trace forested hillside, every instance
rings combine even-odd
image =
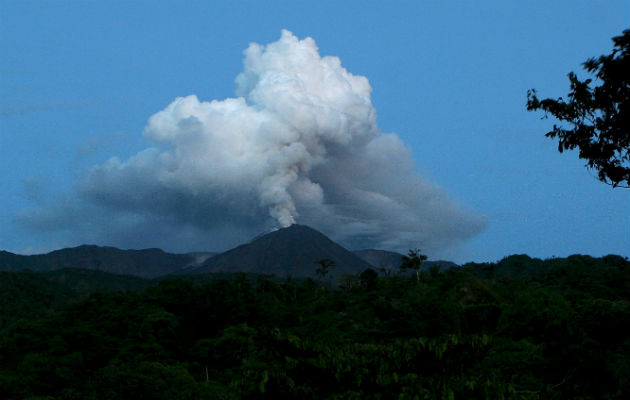
[[[103,287],[77,297],[70,280],[26,272],[2,273],[2,288],[12,288],[12,297],[31,298],[43,307],[10,324],[0,333],[0,398],[105,399],[183,399],[296,398],[319,399],[625,399],[630,393],[630,262],[620,257],[574,256],[562,259],[540,260],[515,255],[495,264],[471,264],[441,272],[437,267],[415,276],[380,276],[371,268],[358,275],[346,276],[334,290],[326,280],[296,280],[238,274],[202,284],[189,278],[163,280],[145,289],[105,291]]]

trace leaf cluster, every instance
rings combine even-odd
[[[599,85],[594,87],[593,79],[580,80],[574,72],[569,72],[570,90],[566,100],[561,97],[557,99],[548,98],[540,100],[535,89],[530,89],[527,94],[527,111],[543,110],[546,118],[550,114],[562,124],[553,126],[552,130],[546,133],[546,137],[558,139],[558,151],[578,149],[580,158],[585,159],[588,167],[597,170],[599,179],[615,187],[620,185],[626,187],[630,186],[630,119],[630,30],[625,30],[621,35],[613,38],[614,48],[611,54],[589,59],[583,65],[586,71],[595,78]]]

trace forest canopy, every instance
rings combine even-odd
[[[313,279],[298,280],[257,275],[202,276],[156,281],[126,280],[122,289],[113,277],[110,290],[104,287],[102,274],[97,286],[83,270],[80,280],[71,278],[75,270],[61,273],[1,272],[1,288],[13,287],[11,307],[3,306],[0,333],[0,397],[7,399],[37,398],[60,399],[238,399],[242,398],[373,399],[425,398],[448,399],[512,398],[517,399],[623,399],[630,393],[630,262],[616,255],[599,258],[579,256],[541,260],[522,255],[509,257],[493,264],[470,264],[445,270],[419,270],[419,274],[380,276],[373,270],[347,276],[334,287]]]

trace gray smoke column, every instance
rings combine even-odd
[[[315,41],[310,38],[301,40],[285,29],[279,40],[265,46],[253,43],[244,52],[244,70],[236,78],[236,97],[223,100],[201,101],[194,95],[177,98],[163,110],[150,117],[143,134],[156,144],[125,161],[114,158],[93,168],[78,185],[79,194],[90,203],[111,211],[135,216],[141,221],[161,220],[161,229],[168,225],[169,237],[177,237],[177,229],[185,227],[220,235],[222,227],[237,224],[254,232],[274,224],[285,227],[297,222],[309,225],[350,246],[403,249],[411,247],[440,248],[479,233],[487,225],[484,217],[461,209],[445,195],[442,189],[417,175],[410,152],[396,134],[382,134],[376,123],[376,113],[371,101],[371,86],[366,78],[348,73],[337,57],[320,56]]]

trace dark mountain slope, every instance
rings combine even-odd
[[[355,250],[353,253],[372,265],[375,269],[379,270],[383,269],[388,270],[398,270],[401,264],[403,255],[399,253],[383,250],[365,249],[363,250]]]
[[[9,270],[18,271],[28,269],[39,272],[55,270],[65,268],[76,268],[96,270],[119,274],[133,275],[145,278],[152,278],[169,274],[195,263],[195,255],[165,253],[159,249],[131,250],[122,250],[111,247],[103,247],[91,245],[82,245],[82,246],[54,251],[46,254],[26,256],[18,255],[4,251],[0,251],[0,270]]]
[[[256,238],[250,242],[209,259],[198,268],[191,272],[196,273],[221,272],[248,272],[262,274],[273,274],[279,276],[314,276],[318,266],[316,262],[322,259],[331,259],[335,264],[330,270],[330,274],[338,277],[344,274],[355,274],[372,267],[369,263],[337,244],[321,233],[309,227],[300,225],[292,226],[269,233]]]

